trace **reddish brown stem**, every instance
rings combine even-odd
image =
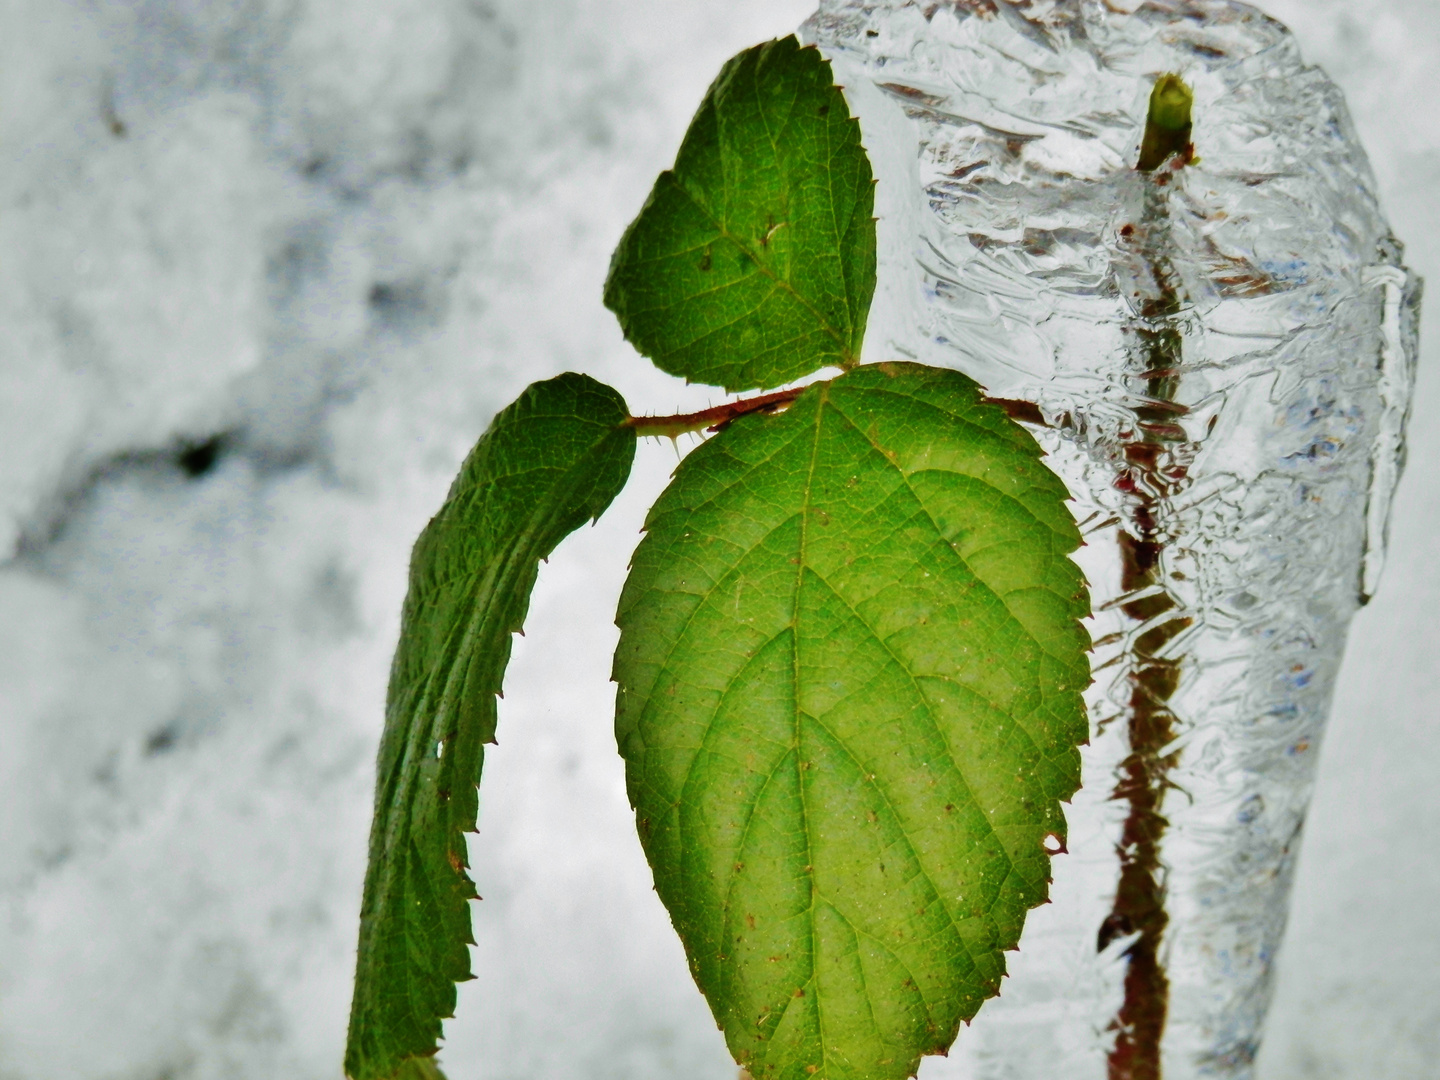
[[[1128,718],[1130,753],[1123,763],[1113,797],[1130,803],[1120,842],[1120,878],[1111,912],[1100,928],[1097,945],[1102,951],[1114,939],[1138,934],[1128,951],[1123,1003],[1115,1022],[1117,1037],[1109,1062],[1109,1080],[1161,1080],[1160,1048],[1168,1012],[1169,982],[1159,951],[1169,923],[1160,846],[1169,823],[1162,812],[1169,770],[1175,766],[1177,755],[1160,753],[1174,739],[1176,720],[1169,704],[1180,680],[1181,662],[1156,655],[1192,621],[1186,616],[1163,621],[1138,637],[1132,648]],[[1121,532],[1122,588],[1127,594],[1145,589],[1161,581],[1161,544],[1154,540],[1154,523],[1143,507],[1136,512],[1132,531]],[[1122,610],[1133,619],[1146,622],[1178,607],[1170,596],[1161,592],[1126,604]]]
[[[624,423],[643,436],[674,438],[681,434],[703,430],[714,432],[741,416],[755,412],[774,413],[788,407],[808,386],[778,391],[691,413],[662,416],[630,416]],[[1012,418],[1023,422],[1044,426],[1046,421],[1035,403],[1023,400],[983,397],[984,402],[999,406]]]
[[[1169,822],[1162,812],[1169,774],[1178,762],[1178,753],[1163,753],[1175,737],[1178,722],[1170,703],[1180,684],[1181,660],[1166,654],[1166,647],[1193,622],[1164,587],[1162,516],[1165,504],[1183,478],[1183,470],[1166,468],[1167,444],[1184,441],[1187,433],[1174,421],[1187,411],[1174,401],[1183,362],[1183,340],[1172,319],[1182,310],[1182,298],[1169,263],[1167,213],[1158,187],[1169,177],[1156,176],[1156,187],[1146,191],[1147,249],[1144,253],[1160,290],[1142,308],[1135,333],[1147,404],[1136,410],[1139,439],[1125,447],[1126,468],[1117,485],[1135,497],[1131,519],[1120,533],[1121,595],[1133,595],[1162,587],[1122,606],[1126,616],[1152,626],[1131,645],[1127,677],[1130,684],[1127,719],[1130,753],[1120,767],[1113,798],[1130,804],[1119,846],[1120,876],[1111,912],[1100,928],[1096,944],[1102,951],[1114,940],[1134,935],[1128,950],[1123,1003],[1113,1025],[1118,1037],[1108,1060],[1108,1080],[1162,1080],[1162,1041],[1168,1015],[1170,985],[1160,951],[1169,921],[1161,846]],[[1154,86],[1138,170],[1150,173],[1170,158],[1180,168],[1191,159],[1191,91],[1177,76],[1165,75]]]
[[[717,431],[740,416],[755,412],[776,412],[788,406],[805,391],[809,386],[778,391],[692,413],[663,416],[628,417],[625,424],[636,429],[638,435],[674,438],[681,434],[703,430]]]

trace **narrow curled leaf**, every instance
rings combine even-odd
[[[673,169],[661,174],[643,208],[615,252],[605,290],[605,303],[615,312],[628,339],[666,372],[733,390],[778,386],[830,365],[850,366],[857,362],[875,281],[876,253],[872,174],[857,126],[822,54],[790,37],[747,49],[729,61],[711,86],[684,139]]]
[[[399,642],[391,673],[377,772],[376,802],[363,900],[356,978],[345,1061],[346,1074],[356,1080],[390,1080],[403,1065],[413,1076],[439,1075],[433,1064],[406,1060],[434,1055],[443,1018],[453,1015],[455,982],[471,978],[467,945],[473,943],[468,903],[476,894],[468,874],[464,833],[475,828],[484,744],[495,739],[496,701],[511,648],[511,634],[521,628],[540,562],[568,534],[605,510],[628,478],[636,444],[625,403],[615,391],[583,375],[567,374],[531,386],[496,418],[466,460],[444,504],[415,544]]]
[[[744,416],[686,458],[649,517],[619,609],[617,733],[642,842],[696,977],[737,1060],[758,1080],[894,1080],[911,1075],[923,1054],[943,1052],[998,984],[1028,909],[1045,900],[1050,876],[1046,842],[1066,833],[1060,804],[1080,785],[1078,747],[1088,732],[1080,693],[1089,682],[1084,581],[1067,555],[1080,543],[1061,482],[1041,464],[1037,445],[960,374],[907,363],[864,366],[810,389],[779,417]]]

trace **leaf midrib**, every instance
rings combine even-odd
[[[801,808],[801,829],[805,838],[806,866],[813,867],[814,860],[801,747],[801,730],[804,714],[801,707],[800,636],[800,596],[808,569],[849,611],[911,683],[936,736],[947,751],[952,769],[975,805],[980,806],[972,786],[959,767],[953,748],[944,734],[915,678],[883,637],[827,581],[809,567],[806,550],[813,504],[814,479],[831,388],[828,384],[818,388],[811,458],[803,487],[795,581],[793,589],[790,628],[792,644],[792,696],[794,712],[793,732],[797,789]],[[822,899],[812,869],[806,872],[810,893],[810,903],[807,914],[810,937],[809,961],[810,971],[807,984],[814,994],[822,1067],[828,1059],[829,1043],[825,1031],[823,996],[818,989],[819,947],[815,921],[817,898]],[[939,903],[960,947],[970,954],[955,917],[907,832],[902,829],[905,846],[935,901]],[[808,719],[822,729],[864,776],[867,771],[850,748],[821,718],[812,716]],[[861,968],[862,994],[876,1034],[881,1031]],[[854,934],[874,938],[855,925],[842,909],[824,900]],[[873,785],[892,817],[898,822],[904,820],[880,784]],[[905,480],[904,472],[886,457],[880,447],[867,437],[866,443]],[[930,1003],[916,981],[915,987],[931,1023]],[[859,430],[841,408],[833,411],[850,427]],[[908,974],[908,966],[886,945],[885,949]],[[924,510],[923,504],[906,482],[906,488],[914,502]],[[944,535],[927,511],[926,515],[938,537]],[[1004,858],[1012,871],[1014,866],[1007,850]],[[790,1006],[788,1001],[776,1029]],[[987,819],[985,828],[995,833]]]
[[[802,724],[799,621],[800,597],[806,565],[806,547],[810,524],[814,475],[819,454],[825,409],[829,396],[829,385],[820,388],[817,396],[811,458],[804,485],[797,551],[797,568],[792,596],[791,627],[793,725],[792,730],[798,799],[800,804],[802,832],[805,838],[806,870],[811,900],[807,913],[810,941],[809,956],[810,974],[807,983],[814,995],[822,1068],[826,1058],[827,1044],[822,996],[818,988],[818,943],[815,923],[816,889],[813,866],[813,856],[801,745],[801,728]]]

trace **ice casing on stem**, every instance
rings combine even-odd
[[[1139,438],[1125,446],[1122,482],[1135,500],[1126,523],[1120,525],[1121,593],[1134,598],[1121,609],[1145,630],[1136,632],[1126,660],[1131,685],[1126,713],[1129,753],[1122,763],[1113,798],[1129,807],[1118,846],[1120,874],[1111,911],[1097,932],[1097,950],[1103,952],[1116,938],[1133,938],[1126,952],[1123,1002],[1112,1024],[1117,1036],[1108,1061],[1109,1080],[1161,1080],[1161,1046],[1171,993],[1161,946],[1169,923],[1161,848],[1168,824],[1163,812],[1169,773],[1179,758],[1171,746],[1177,721],[1170,704],[1182,676],[1182,660],[1165,648],[1194,621],[1167,588],[1164,571],[1163,502],[1179,493],[1187,474],[1183,467],[1162,468],[1165,444],[1184,440],[1174,421],[1189,410],[1174,404],[1184,363],[1184,339],[1176,320],[1184,306],[1183,287],[1171,265],[1169,211],[1161,189],[1170,176],[1153,177],[1145,187],[1138,253],[1154,286],[1152,294],[1141,298],[1139,314],[1129,330],[1136,340],[1135,357],[1149,402],[1136,408]],[[1192,91],[1177,75],[1160,76],[1152,90],[1137,170],[1150,174],[1169,160],[1182,167],[1191,154]]]

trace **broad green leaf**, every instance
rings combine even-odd
[[[822,54],[790,37],[748,49],[729,61],[711,86],[683,142],[673,169],[661,174],[643,208],[615,252],[605,290],[605,303],[615,312],[628,339],[666,372],[733,390],[778,386],[829,365],[850,366],[857,362],[875,281],[876,251],[872,175],[857,126]]]
[[[567,534],[604,511],[627,479],[636,446],[625,403],[615,391],[583,375],[566,374],[532,386],[496,417],[465,462],[441,509],[414,545],[399,644],[391,671],[384,731],[378,756],[376,806],[363,899],[356,979],[345,1061],[346,1074],[356,1080],[389,1080],[406,1060],[434,1054],[443,1018],[453,1015],[455,982],[471,978],[467,944],[473,943],[468,903],[476,894],[468,874],[464,833],[475,828],[484,743],[494,741],[497,697],[511,649],[511,634],[521,628],[540,563]],[[434,1065],[415,1061],[405,1067],[422,1076]]]
[[[910,364],[868,365],[810,389],[779,417],[744,416],[687,457],[650,515],[619,608],[617,733],[642,842],[697,979],[736,1057],[759,1080],[894,1080],[911,1075],[921,1055],[942,1052],[998,985],[1028,909],[1046,900],[1049,876],[1046,840],[1066,834],[1061,805],[1080,785],[1078,746],[1088,735],[1081,694],[1088,681],[1085,584],[1067,554],[1080,543],[1061,482],[1043,466],[1035,443],[959,373]]]

